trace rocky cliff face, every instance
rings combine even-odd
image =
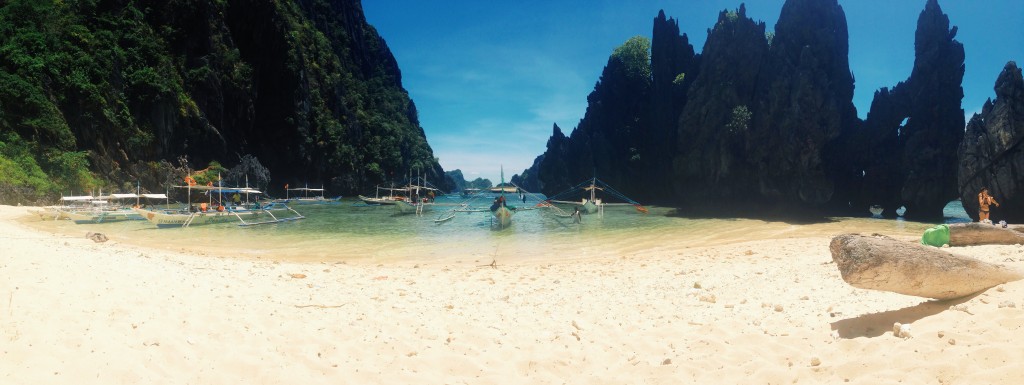
[[[632,38],[612,54],[594,90],[588,97],[588,108],[584,117],[567,138],[556,124],[545,153],[524,175],[536,175],[543,193],[551,195],[565,191],[585,180],[595,176],[632,198],[644,201],[669,199],[671,195],[666,176],[670,176],[673,141],[665,139],[675,137],[675,128],[681,108],[686,102],[686,91],[697,75],[699,59],[685,35],[680,35],[677,22],[661,13],[654,20],[653,39]]]
[[[64,64],[56,60],[51,66],[56,75],[28,72],[24,66],[0,64],[1,80],[28,83],[42,96],[33,100],[53,100],[51,109],[25,104],[4,106],[11,113],[0,117],[0,126],[25,127],[24,123],[44,114],[56,122],[47,126],[48,136],[18,131],[19,136],[44,148],[88,151],[94,172],[106,180],[160,180],[153,163],[187,157],[192,168],[202,168],[214,160],[230,168],[245,154],[254,155],[274,176],[273,190],[287,184],[324,184],[334,193],[351,193],[373,188],[375,184],[397,179],[413,170],[426,174],[431,183],[442,183],[443,174],[419,124],[416,108],[403,88],[398,64],[383,40],[366,21],[359,0],[307,0],[272,2],[193,0],[174,0],[142,5],[127,1],[41,3],[15,0],[0,17],[23,19],[27,28],[1,33],[2,43],[23,60],[68,57],[78,62]],[[41,35],[53,43],[40,52],[21,46],[32,43],[24,38]],[[19,98],[11,91],[0,91],[0,101]],[[163,191],[163,187],[148,185],[149,189]],[[37,34],[19,33],[38,28]]]
[[[752,215],[792,213],[866,215],[870,205],[881,205],[889,217],[905,205],[907,217],[922,219],[941,217],[941,210],[952,196],[954,149],[960,140],[963,63],[963,48],[935,0],[929,0],[919,18],[915,46],[916,62],[908,81],[877,91],[866,121],[859,121],[853,102],[854,80],[848,62],[848,34],[844,11],[836,0],[787,0],[773,32],[766,32],[765,25],[747,18],[744,6],[720,13],[700,55],[695,55],[673,21],[661,13],[655,21],[651,58],[652,78],[651,87],[631,89],[625,80],[614,77],[612,60],[590,98],[588,114],[568,139],[556,128],[537,173],[546,193],[559,192],[591,176],[594,168],[601,179],[619,178],[610,184],[629,185],[636,198],[650,198],[692,210],[713,207],[731,207]],[[662,191],[671,182],[674,192],[663,200],[649,191]],[[614,130],[627,130],[630,138],[610,135]],[[632,102],[650,99],[646,109]],[[670,85],[666,80],[672,72],[678,74]]]
[[[967,126],[963,140],[959,147],[958,189],[964,208],[973,219],[978,220],[978,193],[982,187],[987,187],[1001,206],[992,208],[992,219],[1016,223],[1024,222],[1024,149],[1021,145],[1024,140],[1024,78],[1021,71],[1014,62],[1008,62],[995,83],[996,99],[987,101],[980,114],[974,114]]]
[[[699,74],[688,89],[687,102],[682,111],[677,130],[674,169],[675,190],[685,206],[701,205],[708,201],[726,202],[756,198],[749,194],[755,180],[748,157],[749,140],[753,113],[756,107],[757,84],[762,72],[768,50],[764,23],[756,23],[745,15],[745,6],[735,11],[722,11],[714,28],[710,30],[702,53]]]
[[[735,12],[723,11],[704,48],[700,74],[689,91],[687,104],[683,111],[677,141],[679,145],[675,165],[678,192],[687,206],[701,206],[710,200],[726,204],[755,205],[773,211],[783,208],[822,208],[834,198],[838,167],[829,163],[826,150],[843,132],[851,132],[856,125],[856,112],[852,104],[853,80],[849,70],[846,23],[843,11],[836,1],[814,1],[792,0],[786,2],[770,43],[763,24],[748,19],[742,6]]]
[[[895,86],[891,91],[884,89],[877,92],[864,127],[864,143],[859,145],[871,154],[862,162],[865,178],[863,203],[867,205],[882,205],[885,215],[894,216],[895,210],[901,206],[906,206],[905,217],[920,219],[942,218],[942,210],[947,203],[957,197],[955,170],[957,169],[957,149],[963,136],[962,83],[964,72],[964,48],[955,38],[957,30],[942,11],[936,0],[929,0],[919,17],[915,41],[915,65],[908,80]]]

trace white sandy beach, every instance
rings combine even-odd
[[[51,234],[28,228],[14,220],[27,214],[27,207],[0,206],[0,384],[687,384],[899,383],[908,384],[1020,384],[1024,376],[1024,281],[1008,283],[959,301],[945,302],[854,288],[843,282],[828,252],[829,236],[754,241],[709,247],[653,248],[615,257],[533,259],[497,262],[469,256],[463,261],[431,261],[310,263],[253,259],[149,249],[112,240],[98,244],[82,236]],[[1024,270],[1024,248],[1018,245],[954,248],[955,252]],[[892,335],[893,322],[911,323],[911,339]]]

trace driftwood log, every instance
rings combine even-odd
[[[949,225],[950,233],[949,246],[968,246],[990,244],[1024,244],[1024,226],[1018,225],[1011,225],[1006,228],[996,225],[986,224],[974,222],[974,223],[953,224]]]
[[[969,257],[952,254],[943,250],[913,242],[906,242],[880,235],[866,236],[855,234],[845,234],[832,238],[830,250],[844,280],[852,286],[865,289],[888,291],[903,294],[943,300],[963,297],[1000,284],[1021,279],[1024,275],[1013,269],[985,262]]]

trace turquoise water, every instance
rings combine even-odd
[[[181,228],[159,229],[144,221],[81,225],[65,221],[29,221],[34,226],[71,235],[101,232],[116,241],[168,249],[192,251],[221,256],[281,260],[331,261],[354,260],[451,260],[488,263],[493,259],[546,260],[630,255],[638,253],[673,253],[681,248],[715,245],[748,240],[827,236],[848,232],[875,232],[892,235],[918,235],[935,224],[871,218],[831,218],[816,223],[800,224],[749,219],[698,219],[675,217],[671,208],[651,207],[648,214],[639,213],[631,206],[608,206],[603,214],[584,215],[580,224],[557,216],[548,208],[516,212],[509,228],[499,229],[492,225],[490,212],[460,212],[451,220],[441,223],[433,222],[462,198],[441,198],[421,216],[397,214],[392,206],[366,206],[357,200],[347,198],[336,204],[292,206],[307,218],[292,222],[249,227],[221,224]],[[957,200],[946,207],[946,222],[970,221]],[[526,203],[510,201],[511,205],[534,208],[535,199]],[[490,202],[488,197],[473,203],[482,209]]]

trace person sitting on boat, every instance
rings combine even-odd
[[[200,203],[199,210],[204,213],[208,211],[208,208],[207,203]]]
[[[989,220],[990,210],[990,205],[994,203],[996,207],[999,207],[999,203],[988,193],[988,189],[985,187],[983,187],[978,195],[979,203],[979,222],[983,222],[987,221],[992,222]]]
[[[573,218],[574,223],[581,223],[582,215],[581,217],[582,214],[579,207],[577,206],[576,206],[573,213],[571,214],[571,218]]]
[[[494,202],[489,210],[493,211],[497,210],[500,206],[501,207],[505,206],[505,201],[504,196],[500,196],[496,198],[495,198]]]

